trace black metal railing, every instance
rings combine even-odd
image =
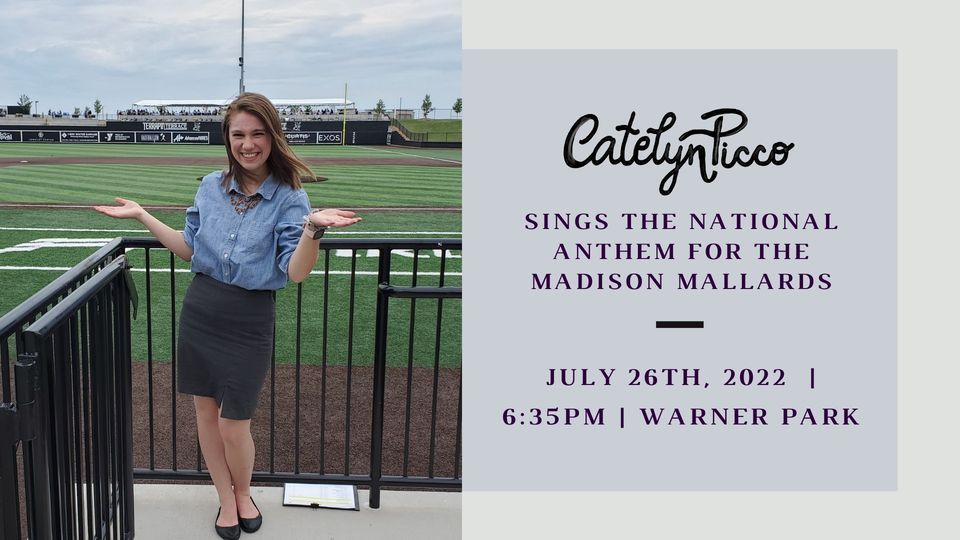
[[[459,489],[461,485],[461,389],[458,307],[444,311],[444,303],[460,297],[460,287],[448,285],[460,273],[447,271],[449,261],[462,246],[460,239],[424,240],[325,240],[317,277],[278,294],[275,352],[267,386],[253,425],[258,451],[254,482],[340,483],[370,486],[370,507],[379,507],[379,489],[394,486]],[[94,418],[54,423],[48,438],[31,435],[31,422],[47,425],[26,402],[33,395],[25,385],[46,361],[41,357],[31,362],[32,344],[61,354],[56,361],[81,362],[71,373],[85,374],[83,350],[91,345],[80,337],[78,357],[72,344],[81,320],[89,327],[89,314],[66,316],[66,339],[53,334],[52,345],[40,345],[33,322],[45,321],[79,302],[71,292],[89,291],[86,281],[101,283],[119,265],[134,264],[130,287],[146,300],[124,346],[132,353],[115,366],[114,380],[125,381],[123,391],[132,414],[130,461],[113,469],[112,482],[131,471],[133,479],[204,480],[208,478],[196,439],[192,405],[175,391],[177,308],[189,271],[152,238],[125,238],[112,241],[0,319],[3,387],[0,425],[18,427],[0,430],[0,529],[8,538],[44,536],[31,534],[38,520],[51,522],[53,527],[91,527],[98,515],[63,514],[59,507],[76,508],[89,499],[78,486],[88,484],[84,470],[69,467],[88,455],[83,443]],[[33,445],[52,444],[47,453],[62,461],[53,478],[40,478],[29,461],[35,453]],[[51,405],[54,419],[82,410],[81,402],[60,400]],[[133,527],[132,507],[119,502],[123,518],[112,527]],[[410,310],[389,310],[391,298],[409,302]],[[38,484],[52,485],[50,497],[35,494]],[[338,270],[332,260],[349,258],[349,270]],[[21,356],[15,371],[8,361],[11,349]],[[114,436],[126,436],[124,425],[112,423]],[[364,271],[361,267],[375,258],[376,271]],[[157,249],[163,253],[162,264],[154,264]],[[75,499],[62,499],[73,487]],[[70,386],[73,397],[85,394]],[[114,316],[124,311],[114,303]],[[49,518],[42,515],[49,500]]]
[[[461,483],[459,474],[461,455],[462,386],[459,380],[457,386],[457,410],[455,434],[456,438],[453,457],[454,477],[441,480],[434,477],[436,450],[437,412],[438,408],[440,361],[439,355],[440,323],[444,299],[459,299],[463,296],[461,288],[443,287],[442,273],[439,287],[399,287],[383,282],[378,286],[376,343],[374,381],[373,435],[371,448],[372,462],[370,507],[379,507],[379,487],[386,485],[394,486],[459,487]],[[428,478],[433,480],[425,484],[421,480],[408,477],[411,404],[412,369],[408,367],[406,379],[407,395],[405,402],[404,454],[402,475],[383,475],[382,460],[384,409],[384,389],[386,382],[386,356],[390,298],[406,298],[411,300],[411,311],[415,311],[415,300],[420,299],[437,299],[437,342],[434,363],[431,399]]]
[[[0,317],[0,534],[1,538],[44,538],[42,530],[52,534],[51,498],[44,495],[51,479],[48,474],[49,457],[45,439],[38,437],[39,427],[48,425],[38,413],[43,401],[37,396],[41,389],[40,368],[30,354],[36,354],[36,348],[30,349],[27,345],[27,328],[100,270],[122,251],[122,240],[117,238],[89,256],[6,314]],[[15,364],[13,359],[27,353]]]
[[[131,284],[122,255],[104,267],[22,331],[23,352],[19,352],[16,367],[16,399],[7,409],[8,422],[15,427],[15,436],[1,446],[12,454],[22,440],[23,501],[4,498],[3,538],[131,538],[133,533],[133,493],[129,365]],[[5,474],[18,475],[15,467],[11,472],[8,456]]]

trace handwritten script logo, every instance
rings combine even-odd
[[[746,126],[748,121],[746,114],[735,108],[720,108],[701,114],[701,120],[713,120],[712,129],[691,129],[680,134],[675,144],[662,140],[662,136],[676,124],[677,116],[672,111],[664,114],[658,127],[647,128],[644,136],[634,125],[636,113],[632,111],[627,122],[614,128],[618,135],[606,135],[593,142],[599,126],[598,116],[589,113],[579,117],[568,132],[564,144],[563,153],[566,166],[573,168],[581,168],[589,164],[600,165],[605,162],[615,165],[669,164],[673,167],[661,180],[659,190],[662,195],[669,195],[675,187],[680,169],[685,165],[698,165],[701,178],[707,184],[717,179],[718,167],[729,169],[736,167],[782,165],[787,161],[789,151],[795,147],[794,143],[774,142],[769,150],[762,144],[751,148],[744,146],[731,147],[724,139],[741,132]],[[710,138],[703,144],[685,141],[697,136]],[[581,158],[583,148],[587,146],[588,154]]]

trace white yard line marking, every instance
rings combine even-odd
[[[9,247],[0,249],[0,254],[11,252],[28,252],[40,249],[54,248],[102,247],[112,240],[108,238],[88,238],[84,239],[62,238],[41,238]],[[431,258],[431,256],[422,252],[432,253],[435,258],[443,257],[443,251],[449,252],[448,258],[455,259],[461,259],[462,255],[455,255],[454,251],[461,250],[441,249],[427,250],[422,248],[418,258]],[[390,253],[394,256],[409,258],[414,258],[414,249],[393,249]],[[344,258],[353,257],[353,251],[359,253],[363,250],[339,249],[334,249],[334,256]],[[380,249],[367,249],[365,258],[378,258],[380,254]]]
[[[420,155],[377,148],[369,147],[364,147],[370,149],[379,151],[387,153],[419,158],[433,160],[450,163],[461,164],[462,166],[462,161],[452,160]]]
[[[0,248],[0,254],[10,252],[27,252],[45,248],[101,247],[107,244],[112,239],[106,238],[85,238],[81,239],[67,238],[42,238],[5,248]]]
[[[0,271],[65,271],[71,269],[68,267],[51,267],[29,266],[0,266]],[[354,274],[366,276],[377,276],[379,272],[373,271],[358,271]],[[351,271],[337,271],[331,270],[328,274],[335,275],[351,275]],[[399,276],[412,276],[413,272],[406,272],[394,271],[390,275]],[[439,276],[440,272],[417,272],[421,276]],[[169,269],[151,269],[150,273],[169,273]],[[462,272],[445,272],[444,276],[462,276]],[[175,269],[174,273],[190,273],[190,269]],[[323,275],[325,271],[311,271],[311,275]],[[132,268],[131,271],[136,272],[145,272],[144,268]]]
[[[373,234],[378,235],[462,235],[462,231],[329,231],[324,234],[327,235],[369,235]]]
[[[462,235],[461,231],[328,231],[326,235]],[[123,233],[147,233],[150,232],[146,230],[118,229],[89,229],[67,228],[43,228],[21,227],[0,227],[0,230],[17,231],[60,232],[100,232]]]
[[[442,251],[447,251],[446,259],[462,259],[462,255],[455,255],[453,251],[461,251],[452,249],[442,250],[437,249],[431,250],[425,250],[421,249],[420,251],[428,251],[432,253],[434,258],[442,258]],[[412,249],[393,249],[390,253],[394,256],[409,258],[414,258],[414,254]],[[335,249],[334,254],[336,257],[351,258],[353,249]],[[366,252],[366,258],[379,258],[379,250],[375,249],[368,249]],[[421,254],[416,258],[431,258],[430,255]],[[358,253],[362,250],[357,250]]]
[[[21,271],[25,270],[28,271],[66,271],[70,269],[70,267],[45,267],[23,266],[0,266],[0,270]]]
[[[0,227],[0,230],[19,231],[61,232],[122,232],[147,233],[148,231],[144,229],[139,229],[135,230],[129,229],[88,229],[66,228],[45,228],[23,227]]]

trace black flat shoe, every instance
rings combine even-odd
[[[241,525],[239,524],[231,526],[223,527],[216,525],[216,521],[219,517],[222,508],[218,510],[217,518],[215,520],[215,530],[218,536],[226,540],[237,540],[240,538],[241,530]]]
[[[254,518],[247,518],[239,517],[239,526],[245,533],[252,533],[257,531],[262,526],[262,514],[251,496],[251,502],[258,511],[258,515]]]

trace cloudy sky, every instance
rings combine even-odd
[[[241,0],[84,0],[37,0],[5,3],[0,12],[0,105],[15,105],[21,94],[27,94],[43,111],[91,106],[98,97],[111,115],[141,99],[227,99],[237,94],[239,84]],[[347,82],[348,96],[361,109],[372,108],[382,98],[387,107],[419,108],[425,94],[430,94],[435,108],[448,110],[461,94],[461,13],[460,0],[245,0],[245,87],[275,99],[326,98],[342,97]]]

